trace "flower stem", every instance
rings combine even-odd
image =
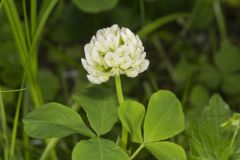
[[[119,76],[115,76],[115,82],[117,94],[119,104],[122,104],[120,103],[124,102],[123,92],[122,91],[121,83],[120,74]],[[122,148],[126,150],[127,146],[128,138],[128,133],[125,127],[123,125],[122,127],[122,131],[121,144],[120,144]]]
[[[130,158],[130,159],[134,159],[140,151],[144,148],[144,144],[141,144],[138,148],[132,155]]]
[[[120,76],[116,76],[115,79],[116,88],[119,105],[120,104],[125,101],[124,100],[121,84],[121,81]]]

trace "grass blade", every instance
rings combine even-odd
[[[16,142],[17,130],[19,119],[19,115],[20,109],[22,102],[23,95],[23,91],[22,89],[19,93],[18,99],[17,103],[15,116],[14,119],[14,123],[12,133],[11,143],[10,154],[10,159],[14,159],[15,155],[14,152],[15,154],[15,146]],[[25,74],[24,77],[22,81],[21,88],[25,87],[24,86],[25,78]]]
[[[31,0],[30,3],[30,11],[31,15],[30,13],[31,23],[31,34],[32,40],[34,36],[35,38],[35,34],[37,22],[37,1],[35,0]]]
[[[52,0],[44,13],[40,19],[40,22],[39,22],[37,30],[32,43],[31,50],[30,52],[32,53],[34,49],[35,49],[40,38],[40,36],[46,23],[49,16],[56,4],[58,0]]]
[[[9,144],[7,134],[7,129],[8,131],[7,127],[6,116],[4,106],[2,95],[1,91],[0,93],[0,122],[1,120],[2,131],[4,139],[5,142],[3,146],[4,146],[4,160],[8,160],[9,152]]]
[[[155,30],[160,27],[168,23],[176,20],[183,17],[188,16],[188,14],[186,13],[173,13],[175,14],[168,15],[160,18],[156,20],[149,24],[138,32],[139,37],[143,38],[147,36],[147,35]]]

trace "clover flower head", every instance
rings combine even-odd
[[[123,74],[127,75],[129,77],[136,77],[140,73],[146,70],[149,65],[149,60],[145,59],[146,55],[144,48],[141,41],[139,37],[132,32],[127,28],[121,28],[117,25],[113,25],[113,26],[106,28],[98,30],[95,36],[92,37],[90,43],[86,44],[84,48],[85,55],[85,59],[82,59],[82,63],[88,74],[87,76],[90,82],[98,84],[108,81],[111,76],[117,76]]]

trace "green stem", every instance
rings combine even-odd
[[[181,102],[182,106],[186,106],[187,104],[188,98],[192,83],[192,76],[188,81],[187,79],[186,85],[185,83],[183,94],[181,100]]]
[[[26,90],[26,88],[20,88],[20,89],[6,90],[4,90],[0,91],[1,93],[5,93],[16,92],[20,92]]]
[[[144,144],[141,144],[138,148],[132,155],[130,158],[130,159],[134,159],[140,151],[144,148]]]
[[[2,134],[4,138],[4,160],[8,160],[9,150],[9,144],[7,134],[7,125],[5,112],[3,100],[1,91],[0,94],[0,118],[2,129]]]
[[[34,36],[32,37],[32,41],[31,46],[29,52],[29,54],[32,60],[33,60],[32,64],[33,66],[33,70],[34,70],[36,74],[34,75],[37,75],[38,71],[37,53],[38,47],[38,43],[40,38],[45,25],[47,21],[49,16],[56,4],[58,0],[52,0],[49,4],[46,10],[45,10],[43,14],[40,18],[38,25],[39,26],[34,29]]]
[[[30,154],[28,153],[30,153],[28,149],[30,145],[29,143],[29,139],[24,130],[22,132],[23,137],[22,135],[23,139],[24,151],[24,160],[30,160]]]
[[[22,137],[23,141],[24,153],[24,160],[28,160],[32,159],[30,158],[31,156],[29,150],[30,147],[29,138],[23,128],[22,130]],[[27,115],[28,111],[28,110],[27,106],[31,105],[29,103],[29,92],[27,89],[24,95],[23,109],[22,113],[23,111],[22,117],[25,117]]]
[[[223,40],[227,39],[227,35],[226,28],[225,20],[222,12],[221,6],[219,0],[216,0],[214,3],[214,10],[218,26],[219,30],[222,40]]]
[[[50,140],[49,140],[45,149],[44,150],[44,151],[39,160],[46,160],[48,157],[49,153],[51,153],[52,149],[55,147],[59,140],[59,138],[54,138]]]
[[[120,104],[125,101],[124,100],[121,84],[121,81],[120,76],[116,76],[115,78],[115,82],[117,94],[119,104]]]
[[[31,45],[31,39],[29,27],[28,21],[29,23],[28,19],[26,5],[26,0],[23,0],[23,10],[24,20],[25,30],[26,36],[28,47],[29,49]]]
[[[121,83],[120,74],[119,76],[115,76],[115,82],[117,94],[119,104],[123,103],[124,101],[123,93],[122,90]],[[122,127],[122,134],[121,143],[121,147],[126,150],[127,146],[128,138],[128,134],[127,130],[123,125]]]
[[[202,1],[195,1],[195,3],[191,12],[189,15],[188,20],[183,27],[183,28],[180,34],[181,36],[185,36],[189,30],[191,26],[193,23],[194,19],[198,18],[197,16],[198,12],[198,9],[200,5],[201,2],[202,4]]]
[[[22,99],[23,95],[23,91],[20,91],[18,98],[16,110],[14,121],[13,129],[12,134],[11,142],[10,155],[10,159],[14,159],[15,148],[16,140],[17,132],[17,128],[19,120],[19,115]],[[24,74],[24,79],[23,77],[21,88],[25,87],[24,86],[25,79],[25,75]]]
[[[146,81],[147,82],[143,82],[143,86],[145,93],[147,101],[151,96],[153,92],[153,89],[150,83]]]
[[[237,126],[236,128],[233,135],[232,140],[231,138],[230,148],[233,148],[233,145],[234,143],[239,130],[239,128]]]
[[[229,145],[227,153],[225,157],[225,160],[228,160],[229,156],[229,155],[231,152],[233,148],[233,146],[239,131],[239,127],[236,127],[236,128],[234,132],[233,136],[230,142],[230,145]]]
[[[158,91],[159,89],[158,82],[157,84],[157,79],[156,78],[150,70],[148,70],[147,73],[151,84],[154,91]]]

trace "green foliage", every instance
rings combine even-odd
[[[203,64],[202,66],[201,64],[199,71],[200,69],[199,73],[200,72],[198,76],[198,81],[205,85],[206,86],[211,89],[217,89],[219,86],[221,82],[221,75],[215,66],[214,66],[210,64]]]
[[[217,54],[214,56],[215,63],[222,73],[223,81],[222,87],[225,92],[229,94],[236,94],[240,93],[240,87],[239,83],[240,77],[240,65],[239,61],[240,57],[240,53],[239,50],[228,41],[223,41],[221,45],[221,47]]]
[[[93,128],[98,135],[101,135],[106,133],[109,132],[118,119],[117,112],[117,106],[118,106],[117,102],[117,98],[114,91],[110,89],[107,89],[103,87],[99,87],[95,86],[96,87],[87,88],[77,94],[73,97],[75,101],[81,105],[83,109],[87,114],[91,127]]]
[[[99,138],[93,138],[89,140],[84,140],[79,142],[75,147],[72,154],[72,160],[84,160],[88,159],[95,160],[130,160],[130,159],[126,153],[117,145],[114,143],[112,141]]]
[[[192,75],[197,69],[197,65],[195,64],[189,63],[185,57],[182,57],[176,66],[175,69],[177,80],[177,82],[181,84],[185,82],[186,80],[191,79]]]
[[[121,103],[118,109],[118,116],[124,127],[129,131],[133,142],[141,143],[141,146],[145,144],[147,148],[157,159],[168,158],[172,159],[177,158],[184,160],[186,156],[182,148],[176,144],[168,142],[155,142],[169,138],[181,132],[184,128],[184,117],[182,111],[181,104],[173,93],[161,90],[153,94],[150,99],[144,125],[144,143],[141,130],[145,112],[144,106],[139,102],[128,100]],[[88,136],[93,137],[94,135],[86,126],[79,114],[67,107],[57,103],[49,103],[31,112],[24,118],[24,128],[27,134],[35,138],[41,138],[64,137],[72,134],[79,133]],[[98,135],[104,134],[110,130],[117,121],[116,99],[111,90],[100,87],[101,88],[93,86],[82,91],[74,96],[75,100],[82,105],[82,107],[87,114],[88,120]],[[109,140],[105,140],[98,137],[87,140],[80,141],[75,147],[72,154],[72,160],[90,159],[97,160],[117,159],[130,159],[126,153],[118,146]],[[164,153],[166,150],[167,154]]]
[[[159,160],[164,159],[175,160],[173,159],[185,160],[186,156],[184,150],[178,145],[174,143],[168,142],[157,142],[157,141],[166,139],[171,137],[181,132],[184,128],[184,117],[182,111],[181,104],[172,92],[160,90],[152,95],[149,102],[144,124],[144,143],[147,149]],[[120,105],[118,113],[119,113],[119,117],[124,127],[126,127],[130,133],[132,137],[132,141],[140,143],[142,141],[141,134],[141,123],[144,116],[144,110],[143,106],[139,103],[134,101],[127,100]]]
[[[232,130],[226,129],[220,126],[229,118],[231,112],[228,105],[225,103],[219,95],[215,95],[211,98],[209,106],[205,107],[204,112],[197,118],[191,123],[187,129],[187,133],[189,134],[190,145],[191,149],[191,159],[196,159],[197,157],[201,159],[220,160],[225,160],[229,158],[235,154],[235,152],[231,147],[229,152],[229,147],[233,134]],[[236,147],[240,144],[235,143]]]
[[[169,142],[155,142],[157,141],[166,139],[171,137],[181,132],[184,128],[184,117],[182,111],[181,104],[173,93],[166,91],[160,90],[152,95],[150,99],[144,124],[144,143],[143,140],[141,130],[142,126],[142,122],[144,117],[145,111],[144,107],[141,103],[131,100],[127,100],[120,104],[118,111],[118,115],[120,120],[125,128],[127,129],[131,136],[131,139],[133,142],[142,143],[139,149],[133,155],[133,159],[139,151],[146,145],[147,149],[158,159],[166,158],[171,159],[176,159],[185,160],[186,156],[184,151],[179,145]],[[110,159],[115,155],[115,159],[117,158],[130,159],[123,155],[120,151],[115,151],[111,149],[110,153],[108,148],[113,148],[115,144],[102,139],[97,138],[86,141],[81,141],[76,145],[72,155],[73,160],[87,159],[87,158],[96,160],[101,159]],[[101,103],[101,101],[104,102],[104,98],[109,97],[103,93],[106,92],[101,91],[102,94],[96,97],[94,96],[96,91],[100,91],[94,87],[89,89],[88,89],[77,96],[74,96],[74,99],[83,104],[83,106],[90,105],[93,109],[91,110],[96,110],[99,112],[95,107],[99,107],[109,106],[109,103]],[[93,127],[96,121],[91,121],[90,116],[88,116],[89,120]],[[98,115],[102,115],[95,112],[91,115],[97,117]],[[88,111],[86,111],[88,115],[92,114]],[[101,117],[97,119],[101,121]],[[93,152],[96,154],[89,154]],[[99,126],[103,126],[100,123]],[[110,143],[113,145],[110,147]],[[86,108],[83,110],[87,110]]]
[[[214,13],[212,7],[214,0],[202,0],[200,1],[195,1],[194,7],[192,11],[192,15],[190,23],[190,26],[193,28],[200,29],[208,27],[212,21],[214,17]]]
[[[123,125],[128,131],[130,133],[132,142],[142,143],[143,142],[142,135],[142,131],[141,131],[143,119],[145,115],[145,110],[144,106],[140,103],[135,101],[127,100],[120,105],[118,111],[118,115],[120,120]]]
[[[146,145],[146,148],[159,160],[187,160],[185,152],[182,147],[179,146],[174,143],[170,142],[154,142]]]
[[[239,86],[240,79],[240,75],[239,73],[237,74],[230,74],[224,75],[224,82],[222,88],[226,93],[231,94],[239,94],[240,92],[240,84]]]
[[[189,98],[191,105],[195,107],[202,108],[204,106],[206,106],[210,97],[209,91],[204,86],[197,84],[199,85],[196,85],[192,88]]]
[[[184,116],[182,111],[182,107],[179,101],[174,94],[168,91],[166,91],[160,90],[152,95],[149,102],[144,124],[144,142],[148,143],[166,139],[170,138],[184,130]]]
[[[23,120],[24,125],[24,129],[29,136],[36,138],[47,138],[60,137],[64,137],[73,134],[79,133],[90,137],[94,136],[90,129],[87,128],[79,114],[78,114],[74,111],[68,107],[65,106],[57,103],[48,103],[41,107],[30,112]]]
[[[221,45],[220,49],[218,53],[216,53],[215,58],[215,62],[217,66],[222,72],[227,73],[233,73],[239,71],[240,71],[240,62],[239,64],[240,55],[238,49],[232,45],[229,41],[223,41],[221,44]]]
[[[189,160],[240,160],[240,137],[238,125],[240,98],[240,81],[239,14],[240,0],[170,0],[166,1],[152,0],[44,0],[40,1],[34,0],[0,0],[0,93],[1,97],[0,136],[0,160],[18,159],[31,160],[56,160],[69,159],[73,147],[73,160],[129,159],[146,160],[185,160],[187,155]],[[127,100],[119,105],[117,101],[116,91],[112,89],[112,79],[101,87],[93,86],[86,80],[86,74],[80,62],[84,55],[84,46],[98,29],[110,26],[115,23],[122,27],[127,27],[139,36],[142,40],[150,65],[147,72],[142,73],[135,78],[122,77],[124,95]],[[184,128],[184,119],[182,109],[186,118],[187,132],[177,136]],[[36,138],[56,138],[45,141],[30,139],[27,135]],[[56,103],[46,103],[50,101],[54,101],[72,105],[72,108]],[[209,97],[214,93],[220,93],[226,102],[218,95],[213,96],[208,106]],[[16,120],[24,118],[23,125]],[[23,97],[19,98],[19,90],[23,93]],[[121,144],[125,138],[126,148]],[[166,89],[174,91],[175,95]],[[132,101],[130,97],[139,101]]]
[[[98,13],[98,12],[107,10],[111,9],[117,4],[118,0],[73,0],[73,2],[77,7],[83,11],[91,13]]]

